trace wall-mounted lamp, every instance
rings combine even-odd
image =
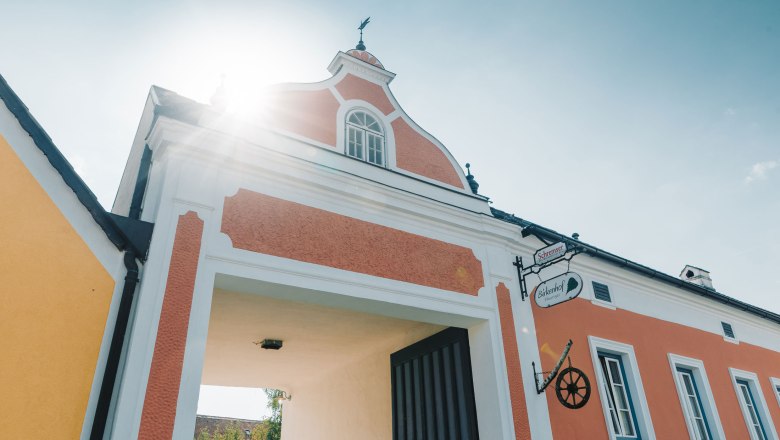
[[[283,344],[283,340],[269,339],[265,339],[261,341],[256,341],[252,343],[257,345],[264,349],[274,350],[278,350],[282,348]]]
[[[279,390],[281,395],[277,396],[277,400],[281,402],[288,401],[290,401],[292,396],[286,392],[281,390]]]

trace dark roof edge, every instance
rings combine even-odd
[[[680,279],[616,255],[539,225],[491,207],[494,217],[500,220],[520,226],[528,234],[553,240],[565,242],[567,245],[581,247],[586,254],[603,260],[623,268],[697,294],[776,323],[780,325],[780,314],[775,313],[738,300],[718,292]]]
[[[71,165],[54,144],[51,139],[30,113],[28,109],[21,100],[10,87],[4,78],[0,74],[0,97],[23,128],[30,136],[35,144],[41,151],[87,210],[109,239],[120,251],[128,247],[129,243],[127,239],[110,217],[86,184],[75,171]]]

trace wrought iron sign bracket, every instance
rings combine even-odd
[[[579,409],[583,407],[588,403],[591,393],[591,386],[590,381],[585,373],[581,370],[573,366],[569,353],[573,343],[570,339],[564,349],[563,353],[551,372],[536,371],[536,367],[533,361],[532,366],[537,394],[541,394],[555,381],[554,391],[559,402],[565,407],[571,409]],[[568,359],[568,367],[561,370],[562,363]],[[540,376],[543,378],[540,383]]]
[[[545,390],[556,377],[557,376],[561,366],[568,356],[571,347],[574,342],[570,339],[567,343],[560,358],[553,369],[549,372],[542,371],[538,372],[536,371],[535,362],[532,362],[532,368],[533,370],[537,394],[542,394]],[[545,373],[549,375],[543,379],[541,383],[539,381],[539,375],[544,377]]]
[[[583,248],[578,246],[572,249],[559,258],[540,265],[534,264],[528,267],[524,266],[522,257],[516,256],[515,262],[512,263],[517,269],[520,286],[521,296],[521,300],[525,301],[525,299],[529,297],[525,277],[531,274],[539,274],[541,270],[558,263],[562,261],[570,261],[575,256],[585,251]]]

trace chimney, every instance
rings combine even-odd
[[[680,274],[679,278],[690,283],[699,285],[706,288],[711,290],[715,290],[713,287],[712,281],[710,277],[709,271],[690,265],[686,265]]]

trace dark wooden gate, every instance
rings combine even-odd
[[[467,330],[452,327],[392,354],[391,363],[393,440],[478,440],[478,432]]]

